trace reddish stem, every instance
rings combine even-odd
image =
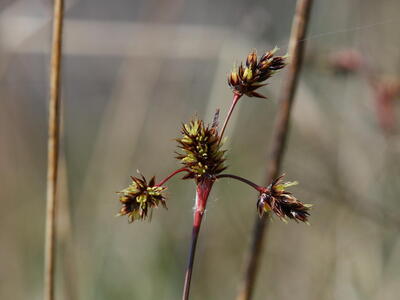
[[[189,298],[190,287],[196,248],[199,232],[202,220],[205,210],[207,202],[208,197],[215,179],[207,178],[197,184],[195,208],[192,235],[190,250],[189,259],[186,271],[183,292],[182,300],[188,300]]]
[[[230,174],[221,174],[216,176],[217,179],[222,178],[231,178],[242,182],[250,186],[259,192],[264,192],[265,188],[262,187],[249,180],[239,176]]]
[[[184,167],[175,171],[170,174],[156,185],[157,186],[161,186],[174,176],[179,173],[186,171],[189,172],[189,169],[188,169]]]
[[[219,139],[219,143],[220,143],[224,134],[224,133],[233,111],[236,105],[240,98],[241,98],[242,94],[236,93],[234,93],[233,100],[227,116],[222,127],[221,133]]]

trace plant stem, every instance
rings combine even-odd
[[[202,220],[205,210],[207,202],[208,197],[212,187],[214,180],[207,178],[197,184],[195,209],[193,225],[192,232],[192,237],[191,241],[189,258],[188,263],[186,270],[184,284],[182,300],[188,300],[189,298],[190,287],[194,260],[198,237],[201,224]]]
[[[273,179],[277,177],[280,169],[288,134],[290,115],[300,71],[302,63],[305,41],[306,32],[313,0],[297,0],[296,10],[292,25],[292,29],[289,44],[289,56],[291,63],[288,68],[287,78],[284,80],[285,84],[282,96],[280,100],[280,106],[278,111],[272,139],[272,150],[270,155],[269,168],[267,179],[267,183],[270,183]],[[238,291],[237,300],[247,300],[251,299],[254,287],[262,250],[264,233],[268,218],[265,216],[262,218],[257,218],[254,225],[250,250],[245,265],[245,274]]]
[[[186,171],[186,172],[190,172],[189,169],[188,169],[184,167],[184,168],[179,169],[175,171],[170,174],[165,178],[157,184],[157,186],[161,186],[174,176],[179,173]]]
[[[52,50],[50,77],[50,88],[48,136],[48,157],[47,180],[47,198],[45,240],[45,255],[44,278],[44,300],[54,300],[54,288],[55,282],[54,278],[55,270],[56,240],[56,218],[55,214],[56,208],[56,190],[57,180],[60,126],[60,76],[62,40],[64,0],[55,0],[54,5]]]
[[[190,249],[189,259],[188,264],[185,275],[184,290],[182,298],[184,300],[189,299],[189,295],[191,280],[192,273],[194,260],[197,243],[200,226],[195,226],[193,225],[191,242]],[[197,217],[201,219],[202,219],[202,216]]]
[[[224,178],[230,178],[235,179],[244,183],[250,186],[259,192],[263,192],[262,191],[263,188],[251,181],[242,177],[236,175],[228,174],[221,174],[216,176],[217,179]]]
[[[236,93],[234,93],[233,100],[230,108],[226,118],[222,127],[221,133],[219,139],[219,144],[221,141],[223,136],[233,111],[237,103],[241,97],[243,95]]]

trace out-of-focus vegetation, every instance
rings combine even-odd
[[[225,79],[234,64],[254,48],[261,52],[276,45],[286,51],[295,1],[188,1],[67,0],[63,70],[63,129],[59,197],[59,253],[57,267],[57,299],[180,299],[188,248],[194,196],[192,183],[176,180],[168,186],[168,211],[155,210],[152,222],[128,224],[125,218],[115,218],[119,206],[115,192],[127,185],[137,169],[149,177],[156,173],[159,179],[178,165],[173,153],[181,122],[196,114],[210,121],[216,106],[224,116],[232,98]],[[398,300],[398,283],[400,279],[400,213],[398,207],[400,188],[400,100],[396,90],[400,75],[399,0],[340,1],[316,1],[312,13],[305,61],[296,100],[288,149],[283,168],[291,179],[298,179],[301,184],[293,189],[300,200],[314,204],[310,226],[284,224],[275,218],[268,233],[255,299],[377,299]],[[52,1],[40,0],[15,0],[0,2],[0,299],[41,299],[42,292],[45,197],[48,79]],[[242,265],[256,211],[256,193],[242,185],[226,180],[216,185],[210,200],[200,239],[193,281],[192,299],[233,299],[241,275]],[[228,130],[229,169],[262,184],[267,166],[266,154],[283,76],[281,72],[264,91],[271,100],[243,99]]]

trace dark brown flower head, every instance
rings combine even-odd
[[[278,49],[277,47],[272,50],[267,52],[261,56],[259,62],[257,59],[257,55],[255,51],[248,54],[245,66],[242,64],[231,73],[228,78],[228,83],[235,93],[242,95],[244,94],[250,97],[267,98],[255,91],[260,87],[264,86],[264,82],[272,76],[277,71],[283,68],[286,64],[287,56],[273,56]]]
[[[295,182],[282,182],[283,175],[282,175],[271,183],[268,187],[263,189],[260,193],[259,200],[258,198],[257,206],[260,217],[266,212],[273,211],[281,220],[285,221],[287,218],[295,220],[296,222],[301,221],[307,223],[309,214],[310,204],[305,204],[299,201],[289,192],[285,190],[287,187],[298,184]]]
[[[119,201],[121,202],[122,206],[119,212],[118,216],[127,215],[130,223],[136,220],[144,220],[148,216],[148,212],[152,210],[155,207],[157,207],[161,204],[164,208],[168,208],[166,206],[165,198],[161,193],[166,190],[166,187],[160,186],[155,185],[155,177],[152,177],[148,183],[145,178],[141,176],[143,178],[131,177],[132,183],[126,188],[119,192],[120,196]]]
[[[193,178],[199,180],[205,176],[215,176],[227,168],[224,165],[225,158],[224,157],[226,151],[221,149],[222,143],[219,142],[219,137],[216,126],[212,127],[205,126],[202,120],[195,119],[186,124],[183,124],[182,131],[181,130],[183,136],[177,140],[179,147],[183,153],[178,153],[177,159],[179,159],[190,171],[183,179]]]

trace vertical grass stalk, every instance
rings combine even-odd
[[[312,0],[298,0],[292,26],[288,52],[291,62],[288,67],[288,71],[280,103],[273,133],[270,157],[268,164],[269,169],[267,179],[267,183],[277,177],[279,173],[283,157],[289,129],[289,123],[292,106],[302,63],[305,44],[305,39],[307,27],[309,22]],[[268,221],[268,216],[264,216],[262,219],[256,218],[253,230],[250,249],[245,264],[245,270],[244,277],[239,287],[239,291],[236,300],[247,300],[251,299],[253,292],[257,273],[260,262],[265,229]]]
[[[48,155],[47,178],[47,186],[45,242],[44,289],[44,300],[54,300],[54,290],[55,282],[54,277],[55,273],[56,239],[56,194],[58,163],[59,145],[60,127],[60,76],[62,39],[64,0],[54,0],[53,25],[53,32],[51,54],[50,85],[49,115],[48,126]]]

